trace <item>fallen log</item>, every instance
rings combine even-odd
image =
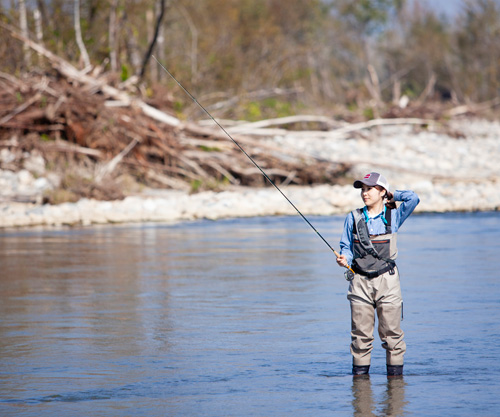
[[[322,138],[327,139],[332,139],[344,137],[346,134],[362,130],[380,126],[397,125],[438,125],[439,123],[433,120],[428,119],[410,118],[403,118],[399,119],[375,119],[365,122],[351,124],[329,131],[292,131],[284,129],[269,129],[261,128],[241,130],[237,132],[249,136],[259,136],[263,137],[280,136],[291,134],[297,137],[304,138],[318,139]],[[232,128],[227,130],[233,132]]]
[[[453,108],[444,113],[449,117],[454,117],[465,114],[470,113],[475,113],[484,111],[500,105],[500,96],[482,103],[474,104],[461,105]]]
[[[158,183],[171,188],[179,190],[188,191],[191,189],[190,185],[183,181],[170,177],[160,174],[152,169],[146,170],[146,176],[150,179]]]
[[[332,119],[324,116],[304,115],[298,115],[296,116],[292,116],[279,118],[269,119],[251,123],[245,123],[226,129],[229,133],[244,133],[251,132],[257,129],[268,128],[266,127],[302,123],[320,123],[330,128],[334,127],[338,124]]]
[[[11,112],[11,113],[1,119],[0,120],[0,126],[4,125],[5,124],[14,117],[25,110],[30,106],[41,98],[41,93],[39,92]]]
[[[40,142],[38,145],[41,150],[47,152],[55,152],[76,153],[94,157],[99,159],[104,158],[104,154],[99,150],[87,148],[72,144],[61,140],[50,142]],[[21,147],[21,145],[17,143],[10,141],[0,141],[0,147],[9,148],[14,148]]]
[[[29,124],[29,125],[17,122],[9,122],[2,125],[3,128],[14,129],[28,129],[31,131],[39,132],[52,131],[62,131],[66,127],[60,124],[45,125],[41,125]]]
[[[130,151],[141,141],[137,139],[133,139],[122,151],[100,169],[95,177],[95,182],[100,183],[103,179],[105,177],[113,172],[117,166]]]
[[[119,101],[138,108],[145,114],[157,121],[173,127],[177,127],[181,124],[180,120],[159,110],[148,105],[138,98],[129,96],[128,94],[113,87],[89,75],[82,73],[68,62],[48,50],[43,46],[25,37],[10,25],[0,22],[0,26],[9,31],[12,36],[20,40],[25,44],[49,60],[54,68],[63,75],[68,78],[79,82],[91,88],[96,88],[115,100]]]
[[[53,142],[43,142],[39,145],[43,151],[52,152],[56,152],[77,153],[101,159],[104,158],[103,152],[99,150],[83,147],[61,140],[58,140]]]

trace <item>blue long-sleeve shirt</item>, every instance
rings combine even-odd
[[[391,224],[392,232],[396,233],[403,223],[414,210],[420,201],[416,193],[409,190],[396,190],[394,193],[394,200],[403,202],[396,209],[392,209],[391,214]],[[346,256],[348,264],[351,265],[353,257],[353,233],[354,217],[352,211],[345,219],[343,232],[341,237],[340,244],[341,254]],[[369,217],[367,222],[369,233],[372,235],[384,234],[386,230],[385,224],[382,219],[384,211],[373,217]]]

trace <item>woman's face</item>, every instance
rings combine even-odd
[[[385,197],[386,191],[381,187],[375,186],[371,186],[363,185],[361,189],[361,197],[363,201],[367,207],[371,207],[378,204],[382,202],[384,195]]]

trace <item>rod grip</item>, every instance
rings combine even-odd
[[[333,251],[336,257],[339,258],[340,256],[340,255],[334,248]],[[353,268],[352,270],[351,266],[347,265],[349,266],[346,266],[347,269],[353,273],[354,273]]]

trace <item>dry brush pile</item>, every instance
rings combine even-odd
[[[45,74],[27,74],[19,78],[0,73],[0,151],[8,154],[10,158],[2,158],[0,168],[15,171],[21,169],[27,156],[36,153],[43,157],[47,170],[56,173],[61,179],[59,189],[47,196],[47,201],[73,200],[83,197],[102,199],[114,199],[121,198],[139,185],[187,190],[216,189],[229,184],[248,186],[264,186],[266,182],[260,172],[217,126],[207,127],[192,123],[182,123],[172,116],[172,104],[166,91],[157,92],[156,96],[164,98],[148,102],[137,98],[122,100],[130,95],[96,78],[94,83],[84,82],[91,78],[88,74],[83,82],[67,76],[56,68]],[[333,164],[294,154],[292,150],[280,149],[264,143],[261,139],[240,135],[233,136],[276,183],[312,184],[337,181],[349,167],[340,164]],[[158,121],[158,115],[168,115],[176,123]],[[118,101],[115,94],[108,94],[109,87],[121,94]],[[152,117],[144,112],[145,108],[159,113]]]

